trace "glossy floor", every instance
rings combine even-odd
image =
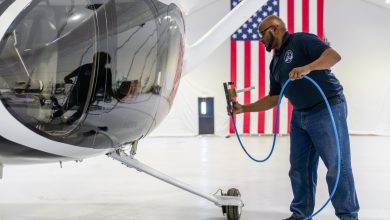
[[[129,168],[104,156],[88,159],[81,163],[69,162],[64,164],[61,170],[59,164],[5,167],[4,179],[0,181],[0,220],[9,220],[36,219],[43,220],[72,219],[99,220],[107,219],[114,220],[152,220],[157,219],[184,220],[224,220],[220,209],[210,202]],[[224,190],[235,187],[240,190],[245,204],[241,220],[277,220],[289,216],[289,203],[292,197],[288,176],[289,137],[279,137],[274,155],[267,163],[257,164],[251,161],[244,155],[235,138],[211,137],[189,137],[171,138],[148,138],[139,143],[137,158],[145,163],[187,183],[205,192],[214,193],[220,188]],[[360,136],[351,136],[353,168],[361,207],[360,220],[390,220],[390,137]],[[259,157],[266,155],[272,142],[272,137],[245,137],[244,142],[248,145],[248,149]],[[321,163],[319,170],[319,180],[317,198],[317,205],[322,204],[327,198],[324,167]],[[333,208],[330,204],[315,220],[329,220],[335,219]]]

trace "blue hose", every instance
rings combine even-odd
[[[303,76],[303,78],[310,81],[317,89],[320,93],[324,100],[328,110],[331,120],[333,126],[334,134],[336,139],[338,155],[338,171],[335,184],[331,193],[328,199],[320,209],[310,216],[305,218],[304,220],[308,220],[315,216],[323,210],[328,204],[331,200],[334,195],[338,185],[339,181],[341,165],[340,143],[339,140],[338,133],[330,105],[324,93],[317,83],[308,76]],[[276,117],[274,129],[274,135],[272,147],[270,152],[265,158],[260,160],[253,157],[248,153],[244,146],[238,133],[235,121],[233,115],[231,116],[237,138],[242,148],[248,157],[254,161],[259,163],[267,161],[271,156],[275,148],[276,136],[277,127],[279,119],[279,109],[281,101],[284,91],[287,86],[291,81],[289,78],[282,87],[281,92],[279,96],[278,101],[276,112]]]

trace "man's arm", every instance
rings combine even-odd
[[[327,48],[318,59],[307,65],[309,66],[311,71],[320,70],[329,69],[341,60],[341,56],[333,49],[331,48]]]
[[[290,79],[292,80],[301,79],[303,75],[309,74],[311,71],[329,69],[341,60],[341,56],[333,49],[331,48],[327,48],[321,55],[318,59],[309,64],[305,66],[299,67],[292,69],[290,73],[289,74]]]
[[[238,104],[238,103],[233,106],[233,113],[237,114],[245,112],[257,112],[269,110],[277,105],[278,97],[280,96],[267,96],[253,103],[245,105]]]

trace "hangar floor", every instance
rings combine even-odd
[[[81,163],[69,162],[64,164],[61,170],[57,164],[6,167],[4,171],[4,179],[0,181],[0,220],[22,220],[27,219],[46,220],[93,220],[155,220],[159,219],[182,220],[224,220],[220,209],[211,203],[146,175],[127,168],[119,163],[104,156],[88,159]],[[289,203],[292,197],[288,177],[288,150],[289,137],[279,137],[274,155],[267,163],[257,164],[251,161],[244,155],[235,138],[211,137],[157,138],[147,138],[139,144],[137,158],[145,163],[185,182],[205,192],[214,193],[220,188],[224,190],[234,187],[240,189],[245,204],[241,220],[277,220],[289,216]],[[369,220],[390,220],[390,167],[389,163],[390,137],[362,136],[351,136],[354,175],[361,207],[360,219]],[[245,137],[244,141],[251,152],[260,157],[267,153],[272,142],[272,137]],[[319,170],[319,181],[317,198],[318,204],[322,204],[327,198],[324,167],[321,163]],[[333,208],[330,204],[315,220],[332,220],[337,218],[333,215]]]

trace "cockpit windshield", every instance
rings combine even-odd
[[[95,14],[98,9],[99,5],[87,0],[43,0],[33,2],[31,6],[20,14],[14,23],[8,30],[0,45],[0,91],[2,99],[6,103],[9,110],[28,126],[41,130],[52,135],[61,135],[75,128],[88,106],[95,70],[99,66],[96,61],[106,62],[109,55],[97,52],[97,20]]]
[[[168,5],[156,0],[33,0],[30,4],[9,0],[4,0],[0,6],[0,16],[5,4],[11,7],[20,7],[15,19],[7,23],[8,27],[3,27],[0,45],[0,96],[2,103],[13,117],[31,130],[52,139],[75,145],[96,146],[98,141],[101,145],[138,139],[146,134],[160,122],[170,109],[178,87],[183,63],[184,41],[184,22],[179,8],[173,4]],[[5,19],[5,13],[13,14],[7,8],[1,18]],[[110,139],[109,143],[104,143],[104,139]],[[21,4],[27,4],[23,9]]]

